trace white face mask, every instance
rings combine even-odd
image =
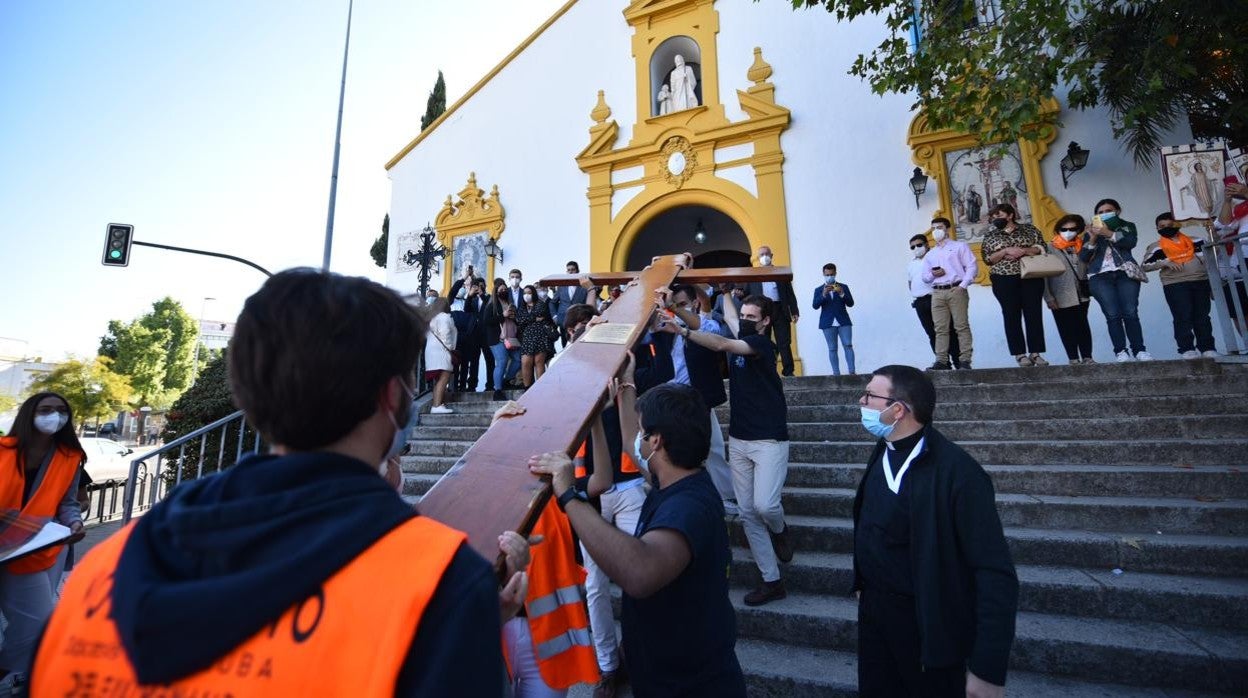
[[[547,291],[543,290],[539,290],[538,293],[538,297],[543,300],[547,298]]]
[[[518,288],[522,279],[515,277],[510,277],[510,284],[512,288]]]
[[[523,300],[527,303],[529,303],[533,301],[533,295],[530,293],[527,293],[523,294]]]
[[[46,435],[53,435],[59,431],[64,427],[68,420],[68,416],[57,412],[47,414],[34,416],[34,425],[38,431]]]
[[[946,239],[947,233],[944,228],[933,228],[933,235],[934,239],[938,242],[942,241]]]
[[[915,258],[922,258],[926,253],[927,249],[924,247],[919,247],[912,250],[913,254]]]
[[[770,266],[772,262],[772,255],[760,255],[759,259],[762,266]]]
[[[1067,241],[1072,241],[1076,237],[1077,233],[1076,231],[1070,231],[1063,230],[1061,233],[1061,237]]]

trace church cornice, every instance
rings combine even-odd
[[[544,23],[501,61],[431,124],[421,132],[389,161],[384,167],[388,171],[396,165],[473,97],[516,58],[522,53],[574,6],[580,0],[569,0]]]

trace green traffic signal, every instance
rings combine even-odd
[[[106,230],[106,237],[104,254],[102,260],[106,266],[128,266],[129,260],[129,252],[133,239],[134,226],[127,224],[109,224]]]

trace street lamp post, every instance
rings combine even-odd
[[[198,373],[198,364],[202,335],[202,326],[207,302],[215,301],[217,299],[210,297],[204,297],[201,305],[201,309],[196,330],[196,340],[194,352],[192,379],[192,383],[197,379]]]
[[[409,267],[415,265],[419,267],[419,293],[422,303],[428,289],[430,280],[440,260],[444,259],[448,253],[446,249],[434,241],[436,233],[428,223],[420,235],[421,245],[415,250],[408,250],[404,255],[403,260]]]

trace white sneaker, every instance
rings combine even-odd
[[[430,414],[453,414],[454,410],[449,407],[445,405],[435,406],[430,409]]]
[[[1116,361],[1120,363],[1129,362],[1133,360],[1129,352],[1124,350],[1116,354]]]
[[[1135,359],[1138,361],[1152,361],[1153,357],[1146,351],[1140,351],[1135,354]]]
[[[1199,359],[1201,355],[1198,351],[1194,350],[1189,350],[1181,354],[1181,358],[1188,360],[1192,360]]]
[[[1205,358],[1217,358],[1220,356],[1218,352],[1213,350],[1209,350],[1202,353],[1201,356]]]

